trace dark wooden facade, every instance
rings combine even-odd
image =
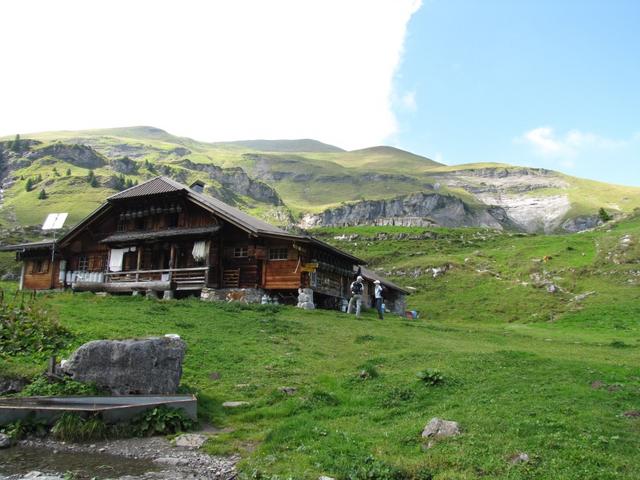
[[[117,292],[148,291],[178,292],[210,289],[260,289],[270,293],[293,293],[300,287],[312,288],[319,295],[338,300],[347,296],[354,266],[363,262],[310,236],[292,234],[250,216],[226,204],[164,177],[157,177],[145,183],[115,195],[55,243],[26,244],[12,247],[23,262],[22,289],[72,288],[78,290]]]

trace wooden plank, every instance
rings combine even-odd
[[[150,290],[161,291],[171,290],[175,288],[175,284],[167,281],[130,282],[81,282],[83,281],[72,284],[72,290],[77,291],[108,292],[125,292]]]

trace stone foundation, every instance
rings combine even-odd
[[[266,293],[265,290],[257,288],[229,288],[221,289],[203,288],[201,292],[201,300],[206,301],[224,301],[228,302],[233,301],[239,301],[245,303],[261,303],[262,296]]]
[[[298,291],[298,303],[296,307],[309,310],[316,308],[313,299],[313,290],[308,288],[299,288]]]

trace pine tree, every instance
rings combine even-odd
[[[600,208],[598,215],[600,219],[604,224],[612,219],[612,217],[604,208]]]
[[[43,189],[39,192],[38,197],[38,199],[42,200],[47,198],[47,195],[45,189]]]
[[[66,176],[70,176],[71,174],[71,169],[69,168],[67,168],[66,172]]]
[[[34,183],[32,178],[28,178],[25,185],[25,190],[28,192],[32,190],[33,189],[33,185]]]
[[[54,166],[52,170],[52,171],[54,175],[54,176],[59,177],[60,175],[56,167]]]
[[[22,143],[19,134],[16,134],[15,138],[10,148],[10,150],[16,153],[20,153],[22,149]]]

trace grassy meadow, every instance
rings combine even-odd
[[[500,233],[486,230],[367,227],[319,230],[318,236],[370,261],[370,266],[414,291],[409,306],[421,313],[416,321],[388,315],[380,322],[371,311],[360,318],[332,311],[302,311],[291,307],[204,303],[197,300],[153,301],[137,297],[101,297],[90,294],[48,293],[39,298],[75,336],[63,356],[87,340],[180,333],[188,345],[182,386],[198,393],[200,419],[221,429],[204,447],[212,454],[241,454],[241,479],[317,479],[321,474],[340,479],[640,479],[640,419],[629,414],[640,409],[640,217],[597,230],[569,236],[539,236]],[[420,432],[433,416],[459,422],[463,433],[427,448]],[[1,369],[27,375],[43,370],[45,357],[0,358]],[[416,376],[427,368],[440,370],[445,382],[429,387]],[[224,401],[248,401],[248,407],[223,409]],[[512,460],[518,453],[527,453],[530,461],[516,464]],[[297,389],[292,396],[279,391],[284,386]],[[432,268],[442,268],[446,273],[434,277]],[[557,292],[547,292],[552,283]]]

